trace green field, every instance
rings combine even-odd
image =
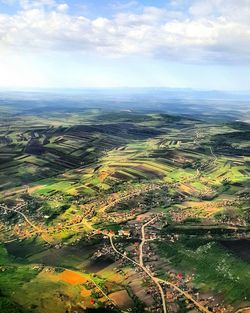
[[[171,261],[171,265],[177,269],[185,272],[194,273],[194,283],[202,289],[207,290],[212,290],[216,293],[222,293],[228,303],[235,304],[249,301],[250,289],[250,266],[249,262],[244,261],[225,251],[222,246],[215,242],[204,242],[196,238],[190,239],[186,237],[173,244],[161,243],[157,246],[161,255]]]
[[[117,312],[128,305],[135,312],[144,312],[145,308],[155,310],[159,307],[159,297],[144,292],[144,287],[153,288],[129,262],[124,262],[113,252],[106,234],[115,234],[117,247],[133,258],[138,258],[138,247],[141,241],[141,225],[152,215],[160,214],[161,219],[157,225],[148,227],[153,233],[151,253],[156,256],[152,268],[167,280],[170,276],[169,269],[195,275],[190,288],[203,293],[209,292],[220,297],[235,310],[250,303],[249,253],[233,249],[227,249],[221,242],[249,240],[250,213],[249,209],[250,165],[249,124],[215,115],[169,115],[163,110],[134,110],[106,109],[97,105],[96,109],[77,106],[73,108],[64,107],[61,111],[50,107],[34,108],[26,104],[21,113],[14,105],[9,110],[4,106],[5,118],[0,120],[0,200],[1,204],[0,241],[0,311],[6,313],[49,313],[86,312],[90,309]],[[181,310],[187,311],[192,309],[187,301],[177,297],[174,303]],[[98,263],[98,255],[106,257],[105,261]],[[108,299],[109,295],[114,296],[118,304]],[[75,284],[70,281],[75,277],[80,280]]]

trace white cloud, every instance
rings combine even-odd
[[[113,18],[100,17],[93,19],[82,16],[73,16],[68,13],[68,3],[58,3],[53,0],[42,0],[38,1],[20,0],[22,10],[13,15],[0,14],[0,49],[9,50],[19,49],[31,51],[52,50],[56,51],[67,50],[101,54],[110,57],[120,57],[128,55],[149,55],[176,61],[183,61],[200,63],[215,62],[233,62],[237,63],[250,62],[250,0],[198,0],[190,1],[189,9],[183,10],[183,0],[172,1],[170,8],[145,7],[140,14],[131,12],[116,13]]]
[[[60,4],[57,6],[57,11],[61,12],[62,13],[66,12],[66,10],[67,12],[69,8],[68,4],[64,3]]]

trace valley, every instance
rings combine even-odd
[[[27,101],[23,107],[17,102],[1,102],[0,135],[0,312],[15,313],[148,312],[233,313],[248,312],[250,303],[250,206],[250,127],[247,121],[249,112],[243,113],[240,109],[233,120],[229,109],[224,115],[216,111],[208,116],[192,110],[174,112],[167,106],[133,106],[129,101],[110,105],[108,109],[97,101],[88,105],[68,104],[58,109],[58,102],[53,106],[40,106],[33,101]]]

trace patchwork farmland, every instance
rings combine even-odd
[[[202,117],[197,118],[181,115],[172,116],[163,112],[155,112],[69,108],[55,113],[51,108],[35,110],[27,105],[21,113],[15,107],[6,111],[0,125],[0,271],[0,308],[11,307],[16,313],[31,312],[39,313],[92,312],[163,312],[164,305],[172,312],[234,312],[249,305],[249,253],[247,249],[249,242],[249,163],[249,124]],[[206,262],[206,270],[201,266]]]

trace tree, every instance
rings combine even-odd
[[[1,297],[0,295],[0,312],[9,313],[29,313],[26,309],[24,312],[24,309],[18,304],[5,297]]]

